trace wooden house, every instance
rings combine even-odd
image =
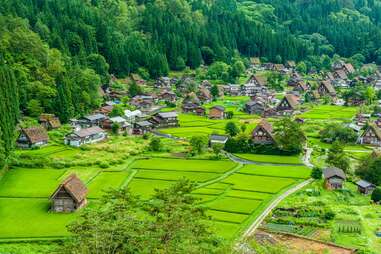
[[[284,72],[285,70],[285,66],[282,64],[274,64],[274,69],[272,70],[279,72]]]
[[[253,131],[252,134],[252,140],[254,144],[261,144],[266,145],[271,144],[275,144],[275,140],[273,136],[273,128],[272,126],[267,120],[263,119],[256,127]]]
[[[54,212],[72,212],[86,205],[87,201],[86,197],[88,192],[88,190],[84,183],[74,174],[72,174],[61,183],[50,198],[51,202],[51,210]]]
[[[212,106],[214,107],[210,108],[209,113],[209,118],[212,119],[224,119],[226,115],[225,108],[222,106]]]
[[[155,128],[163,128],[178,127],[179,125],[178,116],[177,112],[162,112],[155,114],[149,121],[153,124]]]
[[[142,121],[134,123],[133,134],[138,135],[142,135],[147,133],[153,130],[154,127],[152,123],[148,121]]]
[[[88,115],[80,118],[78,121],[78,124],[81,125],[82,128],[86,128],[94,126],[98,126],[100,127],[102,126],[104,121],[108,119],[108,117],[107,116],[103,114],[98,113],[96,114]]]
[[[137,95],[131,99],[130,104],[134,106],[139,109],[147,109],[151,108],[154,104],[154,100],[153,96],[149,95]]]
[[[158,97],[160,100],[172,103],[176,103],[176,100],[177,98],[175,93],[171,91],[167,90],[163,91],[158,95]]]
[[[296,65],[295,61],[287,61],[285,65],[288,69],[293,69],[297,66]]]
[[[204,116],[206,112],[205,108],[198,104],[196,103],[188,102],[182,105],[182,111],[185,113],[192,113],[200,116]]]
[[[360,142],[358,143],[362,144],[373,145],[377,146],[381,146],[381,129],[376,126],[377,125],[371,124],[368,127],[361,136],[359,140]]]
[[[157,88],[170,88],[171,86],[171,79],[168,77],[161,77],[157,79],[154,85],[156,89]]]
[[[197,96],[199,100],[203,103],[207,103],[211,102],[213,98],[212,97],[211,93],[208,89],[204,87],[200,87],[199,91],[197,92]]]
[[[96,113],[102,114],[107,116],[108,115],[111,113],[114,107],[113,105],[106,105],[104,106],[103,106],[97,110],[96,109]]]
[[[17,139],[16,143],[19,148],[27,149],[30,148],[39,147],[47,144],[49,140],[49,138],[46,129],[41,126],[36,126],[38,127],[34,127],[21,129],[20,133]]]
[[[355,70],[352,64],[348,63],[344,64],[344,65],[342,69],[346,72],[347,76],[348,75],[355,72]]]
[[[308,87],[305,82],[301,80],[301,81],[296,82],[295,86],[294,84],[294,89],[292,90],[297,91],[303,93],[308,91]]]
[[[344,172],[340,169],[335,167],[330,167],[332,168],[327,168],[323,170],[323,174],[324,184],[327,189],[331,190],[342,189],[345,181],[346,180],[346,176]]]
[[[252,75],[248,81],[247,83],[249,84],[253,84],[257,86],[266,86],[267,84],[267,79],[265,77],[257,75]]]
[[[277,112],[281,112],[283,114],[292,113],[298,107],[299,103],[298,99],[295,95],[291,94],[286,94],[284,97],[277,106],[276,108]]]
[[[81,129],[73,132],[65,136],[64,144],[76,147],[78,147],[82,145],[95,143],[99,142],[107,138],[107,134],[104,130],[97,126],[92,126],[92,127]]]
[[[117,124],[119,127],[118,133],[120,134],[124,133],[127,134],[131,134],[132,128],[131,129],[131,125],[125,118],[118,116],[117,116],[106,120],[103,124],[103,128],[108,130],[112,130],[114,124]]]
[[[364,180],[360,180],[356,182],[356,184],[358,187],[358,191],[363,194],[367,195],[372,193],[376,187],[377,186]]]
[[[334,79],[339,80],[347,80],[348,78],[347,73],[342,69],[338,69],[340,70],[336,70],[333,74]]]
[[[230,84],[223,86],[223,88],[224,94],[232,96],[237,96],[241,95],[241,89],[240,85],[236,84]]]
[[[327,95],[332,97],[336,97],[336,91],[332,85],[330,81],[326,80],[321,82],[318,88],[318,92],[321,97]]]
[[[265,100],[260,97],[255,100],[250,101],[245,104],[245,106],[244,111],[249,114],[255,114],[262,115],[265,111],[267,107],[267,104]]]
[[[39,118],[39,122],[45,129],[49,130],[56,129],[61,127],[61,123],[58,117],[57,117],[53,114],[41,114]]]

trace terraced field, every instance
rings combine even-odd
[[[199,204],[208,208],[208,214],[212,219],[211,224],[220,235],[228,239],[233,239],[255,219],[273,198],[280,193],[308,177],[309,169],[299,165],[240,165],[228,160],[205,160],[169,158],[161,158],[137,159],[132,163],[117,165],[104,169],[96,166],[88,167],[71,167],[62,169],[44,168],[15,168],[9,171],[0,181],[0,240],[5,241],[23,239],[44,239],[59,238],[67,235],[66,225],[76,218],[78,213],[70,214],[58,214],[49,212],[49,198],[61,181],[71,173],[76,173],[86,184],[89,189],[89,205],[102,195],[103,191],[112,188],[128,187],[132,192],[146,198],[153,194],[155,189],[166,188],[181,178],[188,178],[195,182],[198,188],[192,194],[199,199]],[[61,149],[56,149],[57,153],[62,153]],[[289,161],[296,160],[290,156]],[[27,223],[29,227],[22,227]],[[288,158],[283,158],[286,162]]]

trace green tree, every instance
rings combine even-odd
[[[156,137],[153,137],[150,142],[149,144],[149,148],[151,151],[155,151],[156,152],[161,151],[162,147],[161,141],[160,138]]]
[[[213,96],[214,99],[218,98],[219,94],[219,90],[217,85],[215,84],[211,87],[211,91],[210,91],[212,96]]]
[[[381,157],[372,155],[370,155],[362,160],[362,161],[356,169],[356,174],[366,180],[372,183],[377,185],[381,185]]]
[[[236,136],[239,132],[239,128],[237,126],[234,122],[228,122],[225,127],[225,132],[232,137]]]
[[[139,85],[134,82],[132,82],[129,87],[128,92],[130,98],[131,96],[131,98],[136,96],[137,95],[143,94],[142,93],[142,89]]]
[[[119,123],[113,123],[111,127],[112,133],[114,134],[118,134],[119,133],[120,125]]]
[[[122,106],[123,105],[114,105],[111,112],[109,114],[110,117],[123,116],[124,114],[124,110]]]
[[[312,171],[311,172],[311,177],[314,179],[321,179],[322,177],[322,169],[319,167],[313,167]]]
[[[27,109],[30,116],[34,117],[38,117],[43,111],[43,109],[39,100],[31,99],[28,103]]]
[[[305,135],[299,124],[289,118],[283,118],[275,124],[275,128],[274,133],[276,142],[279,148],[283,151],[292,154],[297,154],[302,152],[305,141],[306,140]]]
[[[214,144],[212,145],[213,153],[214,153],[216,158],[220,158],[220,155],[224,147],[224,145],[219,143]]]
[[[344,151],[344,145],[338,141],[335,141],[332,145],[328,152],[328,157],[327,155],[326,163],[329,165],[334,166],[343,170],[346,171],[349,169],[350,163],[349,159],[346,155]]]
[[[381,200],[381,188],[379,187],[378,187],[372,192],[371,199],[375,202],[380,202]]]
[[[156,190],[154,196],[145,201],[140,199],[124,189],[108,191],[94,206],[84,209],[79,218],[69,226],[69,231],[72,235],[59,250],[59,253],[115,253],[216,253],[223,247],[222,243],[209,228],[205,222],[208,218],[205,213],[205,209],[197,205],[197,199],[190,195],[196,185],[186,180],[181,180],[169,188],[162,190]]]
[[[206,150],[208,142],[207,138],[203,136],[192,136],[190,140],[191,150],[193,155],[200,154],[201,154]]]

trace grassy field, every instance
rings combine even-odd
[[[234,154],[237,156],[241,158],[256,162],[266,163],[279,164],[302,164],[302,162],[299,156],[286,156],[270,155],[250,154]]]
[[[331,105],[318,105],[320,106],[315,106],[311,109],[304,113],[298,116],[299,117],[307,119],[322,119],[320,120],[328,119],[333,120],[337,119],[342,120],[349,120],[353,117],[354,117],[358,110],[358,108],[356,107],[347,107]]]

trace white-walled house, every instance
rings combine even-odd
[[[64,144],[76,147],[78,147],[85,144],[90,144],[102,141],[102,140],[106,139],[107,136],[106,131],[97,126],[93,126],[93,127],[83,129],[76,131],[73,132],[65,136]]]

